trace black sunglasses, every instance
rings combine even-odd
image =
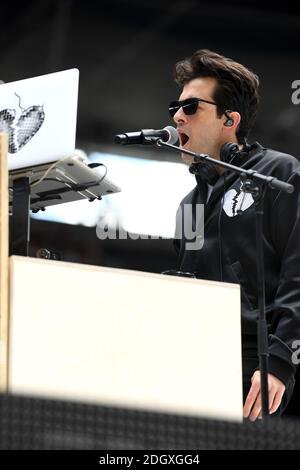
[[[191,115],[195,114],[198,108],[198,105],[199,101],[211,104],[216,105],[216,103],[204,99],[191,97],[181,101],[174,101],[170,102],[169,107],[169,112],[172,118],[174,116],[178,110],[182,107],[183,110],[186,115]]]

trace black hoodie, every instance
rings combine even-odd
[[[250,150],[240,166],[247,169],[252,169],[266,175],[274,176],[295,186],[294,193],[288,194],[277,190],[267,189],[264,201],[264,227],[263,231],[264,253],[266,314],[269,334],[269,372],[286,384],[296,371],[296,367],[292,359],[294,340],[300,340],[300,162],[292,156],[264,148],[257,142],[251,145]],[[182,201],[177,215],[176,228],[176,237],[182,220],[185,204],[191,204],[194,209],[196,204],[204,204],[204,243],[202,248],[197,250],[186,250],[186,243],[192,241],[185,238],[174,238],[174,243],[179,255],[179,270],[194,273],[199,278],[241,284],[242,339],[243,343],[243,354],[247,355],[247,350],[256,348],[257,340],[257,323],[258,311],[257,288],[256,223],[254,201],[249,193],[244,198],[241,189],[241,181],[238,175],[226,171],[217,181],[207,203],[207,184],[196,176],[197,185]]]

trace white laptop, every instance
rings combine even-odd
[[[0,131],[8,133],[9,139],[9,147],[8,166],[9,170],[29,167],[59,160],[65,157],[74,155],[76,130],[79,71],[75,69],[68,70],[0,85]]]
[[[22,176],[29,176],[31,185],[31,209],[35,211],[49,206],[82,199],[95,200],[112,193],[119,192],[120,188],[112,183],[106,176],[106,171],[103,167],[91,168],[87,159],[76,157],[75,150],[79,72],[77,68],[4,84],[0,86],[0,132],[8,133],[9,147],[8,161],[10,193],[10,206],[14,195],[12,190],[13,180]],[[82,188],[86,185],[86,191]]]

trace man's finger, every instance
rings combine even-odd
[[[261,412],[261,392],[259,392],[259,393],[253,407],[252,408],[251,412],[249,417],[250,421],[255,421],[258,417]]]
[[[282,391],[278,391],[275,395],[274,400],[270,409],[270,414],[274,413],[278,409],[280,405],[284,394],[284,390]]]
[[[269,391],[269,413],[271,413],[271,408],[273,404],[276,394],[276,388],[272,387]],[[262,409],[258,417],[260,420],[262,417]]]
[[[244,418],[248,418],[248,417],[260,391],[260,383],[257,381],[253,381],[244,405],[243,414]]]
[[[276,388],[274,388],[272,387],[269,391],[269,413],[271,413],[272,406],[273,406],[276,395]]]

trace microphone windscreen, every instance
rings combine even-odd
[[[167,130],[169,135],[169,139],[165,142],[172,145],[175,145],[179,140],[179,135],[177,131],[174,127],[170,126],[166,126],[165,128],[164,126],[164,130]]]

